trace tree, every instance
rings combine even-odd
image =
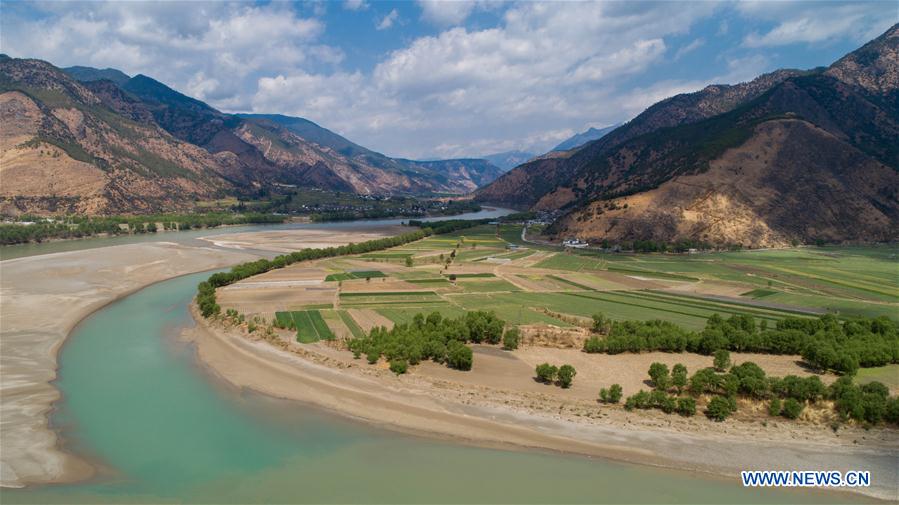
[[[720,396],[716,396],[712,398],[707,407],[706,414],[710,419],[720,422],[726,420],[735,410],[732,405],[731,401],[724,397]]]
[[[642,390],[637,393],[627,398],[624,406],[626,410],[641,409],[648,409],[652,407],[651,396],[648,392]]]
[[[450,340],[447,344],[447,352],[446,361],[448,366],[455,369],[466,371],[472,369],[473,353],[471,349],[457,340]]]
[[[601,388],[600,393],[600,400],[604,403],[617,403],[620,401],[622,394],[622,387],[618,384],[613,384],[609,389]]]
[[[720,372],[726,371],[730,366],[730,352],[724,349],[720,349],[714,352],[714,356],[713,365],[716,370]]]
[[[666,364],[655,362],[650,365],[648,373],[655,389],[665,391],[669,386],[669,370]]]
[[[568,364],[565,364],[560,367],[557,373],[559,382],[562,388],[568,388],[571,386],[573,379],[576,375],[576,371],[574,367]]]
[[[609,321],[603,313],[597,313],[592,316],[593,322],[592,327],[592,331],[596,333],[603,333],[607,332]]]
[[[686,367],[679,363],[674,365],[672,369],[671,381],[673,386],[677,389],[678,393],[681,393],[686,386],[687,382],[688,372]]]
[[[712,368],[705,368],[694,373],[689,382],[689,392],[694,395],[699,395],[706,392],[712,392],[716,390],[720,381],[719,377]]]
[[[886,406],[884,414],[884,419],[888,422],[899,425],[899,397],[894,397],[887,400]]]
[[[657,402],[655,402],[656,406],[660,409],[666,414],[670,414],[676,411],[678,406],[677,398],[670,396],[664,393],[663,396],[659,398]],[[662,391],[655,391],[660,393]],[[690,400],[694,400],[691,397]]]
[[[398,359],[400,360],[394,360],[390,362],[390,370],[398,375],[404,374],[407,372],[408,364],[406,360]]]
[[[677,403],[677,411],[680,415],[688,417],[695,415],[696,411],[696,402],[694,398],[690,397],[684,397],[682,398],[678,398]]]
[[[622,396],[622,387],[618,384],[614,384],[610,387],[609,394],[609,401],[612,403],[618,403]]]
[[[519,345],[520,335],[520,331],[518,327],[513,327],[508,329],[503,336],[503,348],[507,350],[512,350],[517,349]]]
[[[536,375],[538,380],[544,383],[549,384],[553,383],[558,373],[558,369],[556,366],[545,363],[536,366]]]
[[[405,258],[405,266],[411,268],[414,266],[414,262],[411,256]]]
[[[797,400],[793,398],[787,398],[783,403],[782,415],[789,419],[796,419],[801,413],[803,409],[803,404]]]
[[[456,274],[450,274],[449,276],[449,280],[454,283],[456,282],[457,278]]]
[[[781,400],[777,397],[771,398],[768,408],[768,412],[770,416],[778,416],[781,414],[782,410]]]

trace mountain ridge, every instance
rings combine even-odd
[[[503,204],[517,202],[519,207],[567,212],[549,231],[557,236],[573,235],[592,240],[675,240],[684,239],[739,243],[756,246],[788,244],[795,241],[891,240],[899,234],[899,152],[899,110],[896,89],[898,26],[828,67],[805,71],[781,70],[762,75],[749,82],[731,86],[711,85],[700,91],[668,98],[654,105],[618,129],[563,156],[538,159],[516,168],[477,193],[478,201]],[[773,166],[755,168],[756,178],[742,173],[757,158],[778,164],[776,168],[808,184],[795,190],[808,193],[802,205],[823,214],[841,216],[826,228],[814,225],[812,217],[803,211],[785,215],[747,195],[775,194],[789,200],[789,190]],[[879,181],[879,189],[857,183],[851,170],[796,147],[828,144],[833,160],[865,167],[867,179]],[[834,199],[854,202],[855,216],[841,212]],[[705,190],[697,195],[683,189],[684,180]],[[727,232],[716,224],[728,221],[744,223]],[[823,182],[817,185],[804,174],[818,174]],[[758,144],[758,137],[768,138],[770,145]],[[757,224],[770,228],[759,234]],[[741,184],[730,184],[724,174]]]
[[[0,145],[4,182],[0,197],[0,213],[43,213],[65,212],[95,214],[149,212],[188,209],[197,201],[233,194],[250,196],[264,190],[286,186],[310,187],[364,194],[465,194],[499,175],[501,170],[483,160],[444,160],[428,163],[394,159],[367,149],[305,119],[276,116],[295,130],[264,117],[247,117],[221,112],[200,100],[189,97],[144,74],[129,77],[118,70],[86,67],[59,68],[41,60],[4,57],[0,59],[0,101],[5,107],[3,118],[7,127]],[[314,142],[296,133],[301,122],[306,126],[301,132],[314,137]],[[70,189],[50,182],[49,177],[68,182]]]

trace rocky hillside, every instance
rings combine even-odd
[[[2,58],[0,62],[0,156],[0,211],[5,213],[40,212],[110,213],[123,210],[145,212],[185,207],[195,200],[213,198],[226,193],[231,188],[220,176],[220,166],[209,152],[172,136],[150,120],[148,113],[113,90],[83,85],[44,61]],[[110,93],[119,97],[121,109],[130,111],[121,115],[103,102],[112,100]]]
[[[70,212],[97,214],[187,209],[197,201],[234,194],[254,194],[260,190],[293,185],[368,194],[398,194],[467,193],[499,176],[501,170],[483,160],[447,160],[429,163],[394,159],[361,147],[311,122],[285,116],[242,116],[223,113],[144,75],[130,77],[113,69],[98,70],[87,67],[72,67],[63,71],[44,61],[0,57],[0,120],[0,157],[3,183],[0,189],[0,212],[9,214]]]
[[[755,246],[784,244],[797,240],[862,241],[895,239],[899,234],[899,114],[896,86],[899,27],[894,26],[887,33],[827,68],[806,72],[778,71],[737,86],[711,86],[699,92],[670,98],[653,106],[626,125],[564,157],[537,160],[514,170],[478,193],[480,201],[521,201],[536,209],[565,209],[569,213],[551,230],[560,236],[575,235],[587,239],[631,240],[644,239],[671,241],[684,238]]]

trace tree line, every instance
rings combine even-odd
[[[20,217],[17,224],[0,224],[0,245],[8,245],[32,242],[40,242],[50,239],[60,239],[81,238],[103,234],[110,235],[153,233],[157,232],[157,223],[161,223],[164,230],[186,230],[194,228],[212,228],[225,225],[248,224],[272,224],[284,222],[285,217],[271,214],[251,213],[240,214],[222,213],[205,213],[203,214],[172,214],[129,216],[99,216],[95,217],[75,216],[52,218],[25,216]]]
[[[383,357],[390,363],[390,369],[398,374],[405,373],[408,367],[429,359],[437,363],[442,363],[451,368],[461,370],[470,370],[473,363],[473,352],[466,344],[470,342],[496,344],[500,343],[506,323],[497,317],[494,312],[473,311],[457,318],[445,318],[438,312],[433,312],[427,316],[421,313],[415,315],[411,323],[395,325],[390,331],[383,327],[376,327],[367,335],[350,339],[347,343],[349,348],[357,359],[364,355],[369,363],[373,364]]]
[[[808,364],[820,370],[830,370],[851,375],[860,367],[875,367],[899,362],[899,328],[895,322],[884,316],[876,318],[858,318],[842,321],[830,313],[816,319],[789,317],[779,320],[773,328],[769,328],[766,319],[757,324],[752,316],[743,314],[724,319],[719,314],[712,314],[701,332],[692,332],[664,320],[607,322],[602,316],[598,316],[607,330],[607,335],[589,337],[583,346],[584,352],[614,354],[626,352],[660,351],[669,352],[691,352],[708,355],[720,350],[784,355],[789,354],[801,355]]]
[[[659,409],[666,413],[678,413],[687,417],[696,413],[696,399],[704,395],[710,395],[705,412],[706,416],[715,421],[723,421],[737,411],[737,397],[768,402],[768,415],[797,419],[806,406],[825,400],[832,400],[837,413],[843,422],[851,419],[871,425],[887,422],[899,425],[899,397],[890,397],[888,388],[878,381],[858,386],[854,384],[852,376],[843,376],[828,388],[817,376],[801,377],[790,375],[783,377],[768,376],[760,366],[750,361],[731,366],[729,351],[719,349],[715,354],[713,367],[700,369],[688,378],[687,367],[676,363],[671,369],[664,363],[652,363],[648,371],[652,391],[640,391],[625,400],[625,409]],[[608,390],[600,389],[600,402],[617,403],[621,397],[621,385],[615,384]]]
[[[198,285],[197,303],[203,316],[207,318],[220,313],[221,309],[216,300],[215,289],[232,284],[241,280],[273,270],[282,268],[297,262],[340,256],[366,253],[398,246],[422,239],[432,234],[430,227],[424,229],[395,236],[336,247],[305,249],[278,256],[271,260],[261,259],[236,265],[229,271],[212,274],[209,278]]]

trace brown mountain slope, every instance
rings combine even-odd
[[[671,99],[649,109],[630,124],[648,124],[664,110],[669,110],[671,121],[688,120],[676,126],[656,128],[635,136],[616,131],[560,160],[543,160],[520,167],[482,191],[478,198],[490,202],[500,187],[506,200],[525,200],[536,209],[563,209],[570,213],[549,230],[553,233],[614,240],[654,239],[659,240],[692,239],[759,246],[820,239],[836,241],[889,240],[899,237],[899,201],[896,182],[899,169],[899,95],[895,83],[899,37],[899,24],[864,47],[836,62],[830,69],[763,79],[757,89],[774,82],[768,89],[725,112],[695,120],[712,109],[694,97],[689,106],[698,110],[680,112]]]
[[[749,140],[712,161],[709,171],[673,178],[655,189],[629,196],[594,202],[562,219],[555,228],[560,236],[575,235],[584,239],[617,241],[650,240],[670,242],[686,238],[714,243],[741,244],[752,247],[786,245],[794,241],[886,241],[899,236],[899,173],[881,164],[832,134],[805,121],[794,119],[766,121],[755,128]]]
[[[807,73],[796,70],[779,70],[762,76],[751,81],[734,85],[711,85],[698,92],[677,95],[655,104],[632,120],[597,140],[589,143],[561,159],[570,159],[561,163],[558,156],[542,157],[524,164],[514,169],[477,192],[476,200],[520,207],[558,208],[572,201],[566,195],[572,192],[568,188],[541,201],[559,187],[571,187],[571,179],[593,159],[631,139],[664,128],[693,123],[729,111],[746,102],[757,97],[788,78]]]
[[[197,198],[212,198],[228,186],[217,175],[218,164],[208,152],[174,138],[155,124],[137,121],[107,107],[98,95],[48,63],[37,60],[3,59],[0,63],[0,162],[0,208],[4,213],[47,212],[108,213],[128,211],[153,211],[185,207]],[[138,111],[134,111],[138,120],[146,118]]]

